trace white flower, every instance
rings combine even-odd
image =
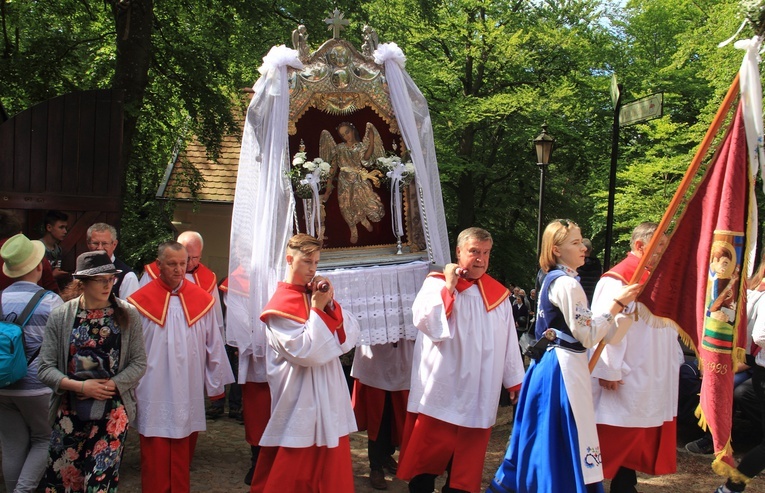
[[[313,172],[316,168],[317,167],[316,163],[312,162],[313,161],[308,161],[303,164],[303,168],[309,171],[309,172]]]
[[[405,172],[408,174],[414,174],[415,172],[415,168],[412,162],[411,161],[406,163],[405,164]]]
[[[329,163],[322,161],[319,165],[322,175],[328,175],[330,171],[331,167]]]
[[[71,434],[73,430],[73,424],[71,420],[68,416],[64,416],[60,421],[59,425],[66,434]]]
[[[294,157],[292,163],[294,166],[298,166],[303,165],[306,161],[306,152],[297,152]]]
[[[69,465],[69,460],[68,462],[66,458],[67,457],[63,456],[53,462],[52,466],[53,470],[57,472],[60,472],[61,470]]]

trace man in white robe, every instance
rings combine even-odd
[[[650,326],[634,301],[625,308],[624,313],[633,316],[635,320],[625,337],[619,343],[606,345],[600,360],[593,371],[593,398],[605,478],[611,479],[610,493],[635,493],[637,481],[636,470],[653,475],[670,474],[676,472],[676,421],[678,397],[679,368],[683,361],[682,350],[677,339],[677,332],[670,326],[656,326],[657,320]],[[657,227],[655,223],[645,222],[633,229],[631,240],[631,251],[625,259],[603,275],[596,287],[591,310],[596,313],[605,311],[610,307],[616,294],[630,281]],[[663,250],[667,239],[661,238],[657,255]],[[650,260],[645,266],[650,270],[655,262]],[[642,281],[649,276],[645,271]]]
[[[491,235],[481,228],[469,228],[460,233],[456,250],[457,264],[447,264],[443,274],[431,274],[425,281],[413,305],[414,324],[420,330],[415,345],[407,418],[397,476],[409,482],[409,492],[433,492],[435,477],[447,470],[449,474],[444,492],[480,491],[484,458],[492,427],[495,421],[501,387],[507,388],[514,403],[523,378],[524,368],[519,350],[509,291],[503,285],[486,274],[492,245]]]
[[[225,385],[233,382],[234,378],[227,360],[224,344],[212,310],[214,301],[209,294],[195,284],[185,280],[187,253],[184,247],[176,242],[165,242],[158,249],[158,277],[127,299],[141,312],[147,359],[147,371],[136,388],[137,414],[135,426],[140,436],[142,491],[190,491],[189,468],[198,432],[206,430],[205,407],[205,391],[211,399],[221,398],[225,391]]]
[[[262,448],[251,484],[251,492],[280,493],[288,491],[348,493],[353,491],[353,475],[350,451],[349,434],[357,429],[346,382],[339,357],[354,347],[358,336],[358,325],[354,317],[343,310],[333,299],[334,290],[326,279],[315,275],[320,255],[321,241],[309,235],[299,234],[289,239],[286,258],[288,267],[285,281],[280,283],[261,315],[261,320],[266,323],[269,348],[266,353],[267,371],[272,403],[271,416],[260,442]],[[323,291],[319,285],[325,283],[327,290]]]

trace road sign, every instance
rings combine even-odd
[[[641,122],[661,117],[663,113],[663,93],[657,93],[623,105],[619,117],[620,126],[627,126]]]

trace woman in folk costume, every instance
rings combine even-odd
[[[82,253],[77,259],[77,269],[73,276],[80,295],[55,309],[48,319],[40,355],[39,379],[54,390],[49,411],[49,420],[53,428],[50,443],[48,469],[41,485],[51,492],[87,491],[116,492],[119,481],[119,469],[129,424],[133,423],[136,413],[134,389],[146,370],[147,362],[140,316],[133,306],[113,295],[112,288],[120,272],[103,250]]]
[[[615,316],[638,295],[639,285],[625,286],[614,299],[609,312],[595,315],[589,310],[586,296],[577,279],[576,269],[584,263],[585,250],[579,226],[572,221],[559,219],[548,224],[543,235],[540,256],[540,266],[547,274],[540,290],[535,337],[549,344],[531,364],[524,379],[518,404],[509,449],[488,490],[494,492],[534,493],[603,492],[603,474],[592,399],[590,376],[586,349],[594,346],[602,339],[615,342],[623,336],[628,327],[628,320],[622,316],[615,323]]]

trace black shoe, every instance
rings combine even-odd
[[[260,446],[251,446],[251,467],[246,474],[243,482],[247,485],[251,485],[258,459],[260,450]]]
[[[230,410],[228,414],[228,418],[235,419],[240,422],[243,422],[243,417],[241,411],[237,410]]]
[[[246,474],[244,478],[244,483],[249,486],[251,483],[254,475],[256,464],[253,463],[251,467]]]
[[[383,470],[371,470],[369,478],[371,487],[376,490],[387,490],[388,488],[387,483],[385,479],[385,474]]]
[[[214,420],[224,415],[226,413],[225,412],[224,408],[220,407],[211,407],[207,410],[206,414],[206,418],[212,420]]]
[[[685,446],[686,451],[698,455],[712,455],[714,452],[714,448],[712,438],[708,436],[705,436],[689,443]]]

